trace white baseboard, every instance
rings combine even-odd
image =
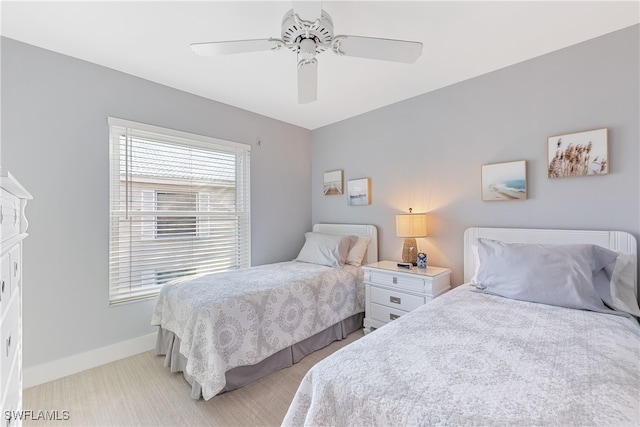
[[[68,357],[28,368],[23,369],[23,388],[27,388],[57,379],[99,366],[128,357],[151,350],[155,348],[157,333],[147,335]]]

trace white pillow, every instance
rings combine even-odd
[[[610,288],[612,301],[615,309],[629,313],[640,318],[640,310],[636,296],[634,278],[634,274],[636,267],[633,255],[625,252],[618,252],[618,258],[611,276]]]
[[[314,232],[307,232],[305,235],[305,243],[303,247],[295,260],[298,261],[328,266],[337,268],[341,268],[344,264],[350,248],[356,238],[355,236],[333,235],[325,234]]]
[[[361,265],[369,245],[371,238],[367,236],[358,236],[356,241],[350,249],[345,262],[347,264],[355,266],[359,266]]]

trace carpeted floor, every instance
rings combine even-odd
[[[336,342],[308,356],[292,367],[281,370],[239,389],[216,396],[208,401],[190,399],[190,387],[181,374],[172,374],[163,365],[163,357],[155,356],[153,351],[144,353],[24,390],[23,397],[23,410],[31,411],[31,418],[24,421],[24,426],[37,426],[41,425],[62,426],[279,426],[301,380],[310,367],[330,354],[363,336],[360,330],[353,333],[345,340]]]

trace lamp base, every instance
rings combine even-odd
[[[418,251],[416,239],[414,238],[405,238],[403,246],[402,258],[403,262],[412,263],[413,266],[417,265],[417,255]]]

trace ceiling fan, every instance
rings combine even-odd
[[[422,42],[344,35],[334,35],[333,22],[329,14],[321,8],[321,1],[293,1],[293,8],[284,15],[281,27],[281,39],[273,38],[197,43],[190,44],[193,52],[202,56],[209,56],[272,50],[287,48],[296,53],[298,58],[298,103],[310,103],[317,99],[317,55],[328,49],[339,55],[367,58],[408,63],[415,62],[422,52]]]

